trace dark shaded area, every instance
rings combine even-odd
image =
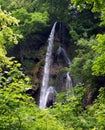
[[[40,96],[39,98],[40,94],[40,88],[36,89],[38,90],[32,90],[34,89],[30,88],[26,90],[26,94],[33,97],[34,98],[37,105],[39,105],[39,100]]]

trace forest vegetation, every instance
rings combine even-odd
[[[105,130],[105,1],[103,0],[4,0],[0,0],[0,68],[0,130]],[[58,47],[59,42],[69,50],[67,50],[72,62],[70,66],[61,68],[59,75],[63,70],[67,70],[70,74],[73,79],[74,83],[73,90],[71,88],[68,92],[68,96],[66,96],[65,92],[61,92],[57,94],[57,102],[53,104],[54,105],[43,110],[38,107],[38,101],[39,95],[29,96],[29,94],[26,94],[26,88],[31,88],[34,86],[35,91],[39,91],[41,84],[41,78],[43,70],[44,63],[47,45],[47,40],[49,36],[51,29],[53,25],[57,20],[57,24],[56,31],[60,38],[60,40],[56,35],[56,44],[54,48],[54,52]],[[62,25],[63,31],[59,34],[59,29],[58,25]],[[54,74],[58,72],[58,70],[54,70]],[[74,95],[71,93],[74,92]]]

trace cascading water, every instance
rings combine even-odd
[[[42,79],[42,83],[40,95],[39,107],[43,109],[46,107],[46,101],[45,96],[46,98],[46,92],[48,88],[49,80],[50,69],[51,63],[51,59],[53,46],[54,40],[54,35],[55,31],[56,23],[54,24],[49,37],[48,42],[48,46],[46,56],[44,70],[43,78]]]
[[[67,90],[73,87],[72,79],[71,78],[69,74],[69,72],[67,72],[66,77],[66,90]]]
[[[58,49],[57,53],[58,55],[62,54],[64,57],[64,59],[68,67],[71,63],[71,62],[68,56],[67,55],[66,51],[65,50],[65,49],[60,46]]]
[[[67,90],[71,89],[71,94],[70,95],[74,96],[73,85],[72,80],[69,74],[69,72],[67,72],[66,77],[66,85],[67,97],[69,96],[69,91]]]
[[[51,86],[47,89],[45,99],[45,104],[47,107],[52,106],[55,101],[55,96],[57,92],[56,91],[54,88],[54,87]]]

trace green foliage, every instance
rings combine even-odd
[[[24,89],[30,86],[27,83],[29,82],[25,81],[25,77],[23,73],[19,70],[20,66],[20,64],[15,61],[9,61],[8,65],[4,66],[0,74],[0,105],[0,120],[1,124],[0,125],[0,129],[6,129],[10,130],[15,129],[20,129],[21,126],[22,128],[20,113],[21,112],[20,109],[22,109],[26,106],[25,105],[31,104],[30,103],[31,100],[28,98],[27,97],[24,91],[26,90]],[[23,111],[24,113],[25,115],[25,111]]]
[[[5,130],[18,130],[22,129],[27,130],[32,130],[37,129],[35,130],[41,129],[39,130],[47,129],[47,128],[51,130],[57,129],[59,130],[59,129],[63,130],[63,127],[61,127],[59,122],[54,119],[53,117],[48,114],[48,112],[43,112],[37,107],[33,104],[34,102],[32,99],[27,96],[25,92],[25,88],[29,88],[30,86],[30,82],[29,78],[24,75],[20,67],[21,67],[21,64],[14,60],[10,60],[12,59],[10,57],[6,57],[7,51],[6,53],[6,48],[11,46],[12,42],[13,43],[17,44],[17,38],[21,36],[19,35],[14,33],[15,28],[12,29],[12,25],[18,24],[18,20],[17,20],[13,17],[12,17],[10,13],[4,12],[1,10],[0,9],[0,13],[1,19],[0,17],[1,23],[0,29],[1,27],[0,36],[0,83],[0,129]],[[32,22],[34,22],[34,20],[39,21],[37,22],[42,21],[42,23],[46,23],[45,22],[46,17],[41,17],[43,15],[39,13],[37,14],[32,14],[31,17]],[[47,116],[48,117],[47,119],[49,119],[47,122],[46,118]],[[48,123],[48,124],[45,123],[49,122]]]
[[[70,17],[71,17],[70,21],[68,25],[69,27],[69,31],[70,29],[69,33],[72,39],[71,40],[73,43],[77,41],[79,39],[84,37],[85,38],[92,36],[92,34],[96,33],[98,32],[93,31],[97,29],[97,23],[96,25],[97,20],[95,18],[94,20],[94,15],[91,11],[87,9],[87,10],[85,9],[84,11],[80,12],[75,10],[71,11]]]
[[[100,25],[105,25],[105,17],[104,16],[105,12],[105,8],[104,4],[105,6],[105,1],[103,0],[71,0],[71,1],[77,9],[81,10],[81,11],[87,8],[90,9],[91,9],[92,12],[98,12],[99,13],[98,18],[101,19],[100,23],[102,24]]]
[[[22,33],[24,37],[26,37],[32,33],[34,33],[38,31],[42,30],[43,26],[46,26],[46,24],[48,20],[48,13],[46,12],[41,13],[39,12],[29,13],[26,9],[22,8],[20,9],[18,9],[14,11],[12,11],[12,13],[14,16],[15,17],[20,20],[20,24],[19,29]]]
[[[98,34],[96,38],[90,38],[92,34],[97,34],[97,31],[102,31],[97,29],[97,23],[101,22],[100,23],[103,32],[105,32],[103,28],[105,24],[105,13],[104,0],[72,0],[77,7],[81,10],[86,9],[80,13],[79,11],[75,10],[69,0],[65,0],[42,1],[36,0],[34,1],[30,0],[24,1],[26,0],[0,0],[1,8],[11,11],[14,17],[9,13],[0,9],[0,69],[0,129],[3,130],[98,130],[105,130],[105,88],[101,88],[99,91],[99,95],[92,105],[85,108],[86,110],[83,109],[83,97],[85,92],[85,88],[82,84],[78,84],[75,88],[69,90],[66,94],[64,93],[58,95],[58,101],[52,108],[41,110],[35,105],[33,99],[27,96],[25,92],[25,88],[30,88],[30,79],[26,76],[24,74],[21,69],[21,64],[7,56],[7,49],[14,45],[18,43],[19,38],[21,38],[20,31],[24,37],[24,41],[19,41],[20,42],[27,43],[19,46],[23,54],[22,56],[23,60],[27,53],[27,57],[31,59],[33,55],[32,54],[32,48],[28,54],[27,47],[29,50],[29,45],[32,45],[31,48],[37,47],[39,50],[40,45],[38,46],[39,43],[44,43],[43,37],[46,39],[47,32],[44,28],[49,26],[48,25],[49,20],[52,23],[57,20],[61,22],[66,22],[69,29],[70,38],[67,39],[72,43],[79,41],[75,45],[77,48],[77,55],[72,62],[70,68],[64,68],[64,70],[69,71],[76,81],[81,79],[85,83],[93,83],[94,75],[99,76],[105,76],[105,34]],[[96,18],[99,18],[98,22],[94,18],[94,14],[87,10],[91,8],[93,12],[98,12],[100,15]],[[39,59],[43,58],[44,51],[42,54],[37,54],[40,51],[35,51]],[[19,26],[18,25],[19,20],[20,21]],[[40,38],[40,32],[42,36]],[[93,70],[93,75],[92,74]]]
[[[8,13],[5,11],[4,13],[1,9],[0,11],[1,18],[1,22],[0,41],[0,87],[0,129],[5,130],[18,130],[22,129],[27,130],[32,130],[36,129],[36,130],[40,129],[45,130],[43,129],[55,130],[59,129],[63,130],[63,128],[57,120],[50,115],[49,115],[47,111],[45,112],[41,110],[33,104],[34,102],[32,99],[27,96],[25,92],[25,88],[29,88],[30,86],[30,82],[29,78],[24,75],[20,67],[21,67],[21,64],[14,60],[10,60],[12,59],[10,57],[6,57],[7,51],[6,53],[6,48],[11,46],[12,42],[13,43],[17,44],[17,38],[21,36],[19,35],[14,33],[15,28],[11,29],[12,25],[18,24],[18,20],[17,20]],[[27,14],[27,18],[28,18],[29,15],[33,24],[35,19],[39,24],[39,21],[43,23],[44,24],[46,20],[46,17],[42,17],[42,14],[40,13],[28,15],[28,13],[24,11],[25,17]],[[20,14],[21,18],[26,18],[21,16],[24,16]],[[47,116],[47,121],[46,119]]]
[[[11,42],[17,44],[18,40],[17,42],[17,39],[20,35],[19,34],[15,34],[12,28],[10,28],[14,25],[18,25],[18,23],[19,21],[15,18],[11,16],[11,14],[5,11],[2,11],[0,8],[0,23],[1,21],[0,30],[0,38],[1,36],[0,40],[1,44],[7,43],[5,42],[8,41],[8,43]]]
[[[5,11],[2,11],[0,8],[0,24],[1,22],[0,27],[0,67],[4,64],[8,63],[9,62],[9,58],[7,56],[6,58],[7,51],[6,53],[6,48],[13,45],[13,44],[17,44],[18,42],[18,38],[21,38],[21,35],[20,35],[15,32],[14,31],[12,28],[14,25],[18,25],[18,23],[19,21],[15,18],[11,16],[11,14]]]
[[[8,65],[4,67],[0,74],[0,129],[5,130],[18,130],[22,129],[27,130],[46,130],[44,129],[53,130],[64,130],[63,127],[59,121],[55,120],[55,119],[52,115],[51,116],[47,110],[41,110],[34,104],[33,104],[34,102],[32,98],[27,96],[25,92],[25,88],[30,88],[30,82],[29,78],[25,76],[21,70],[20,71],[21,64],[16,61],[10,61]]]
[[[50,22],[53,23],[56,21],[59,22],[67,22],[69,17],[68,16],[69,9],[71,5],[70,6],[70,1],[68,0],[59,0],[55,1],[57,0],[50,1],[52,0],[48,0],[44,1],[41,1],[43,2],[38,1],[39,4],[38,5],[39,9],[38,7],[39,11],[41,11],[42,12],[46,10],[47,11],[48,11],[50,18]]]
[[[77,84],[79,85],[72,90],[71,88],[66,96],[64,93],[60,94],[58,99],[58,103],[55,104],[54,108],[49,111],[51,111],[51,115],[52,114],[57,118],[55,119],[60,120],[60,122],[64,125],[65,129],[66,130],[77,129],[81,128],[79,122],[80,115],[82,115],[82,110],[83,112],[82,105],[82,98],[84,94],[85,90],[86,89],[84,89],[82,84]],[[60,98],[60,103],[59,101]],[[62,103],[61,101],[62,98]]]
[[[86,124],[87,129],[91,129],[89,128],[93,129],[97,130],[95,129],[104,130],[105,128],[105,123],[104,110],[105,96],[105,88],[100,88],[99,92],[100,92],[98,97],[95,101],[93,105],[88,107],[86,111],[85,110],[83,117],[84,115],[85,122],[86,120],[87,126]]]
[[[87,7],[90,8],[92,7],[92,10],[95,11],[99,11],[99,8],[100,10],[103,6],[104,8],[104,0],[71,0],[72,4],[73,2],[75,6],[79,9],[83,9]]]
[[[51,18],[53,15],[53,18],[55,14],[55,19],[58,21],[66,22],[68,19],[69,3],[69,0],[64,0],[66,1],[62,0],[59,0],[61,1],[57,0],[59,1],[53,0],[53,2],[49,1],[50,5],[50,9],[49,10]],[[62,7],[62,5],[63,5],[63,6]],[[65,7],[66,7],[66,8],[65,9]]]
[[[95,60],[93,64],[92,71],[93,69],[93,74],[99,76],[104,76],[105,74],[105,51],[104,53],[105,49],[105,34],[101,35],[102,34],[98,34],[97,37],[98,44],[95,46],[93,46],[93,48],[96,52],[97,55],[96,56]]]
[[[28,0],[27,1],[23,0],[14,0],[16,1],[8,0],[4,0],[6,1],[0,0],[0,4],[3,10],[4,9],[5,9],[9,11],[17,9],[23,8],[30,12],[33,11],[34,11],[35,7],[35,5],[33,5],[37,2],[36,1]]]
[[[28,69],[32,69],[32,68],[35,63],[35,58],[41,59],[39,57],[35,57],[40,55],[42,55],[36,52],[37,48],[40,49],[41,45],[45,44],[47,38],[46,37],[48,29],[48,27],[49,15],[46,10],[43,13],[39,12],[28,12],[27,9],[23,8],[20,8],[13,10],[12,11],[13,16],[20,20],[19,26],[14,27],[14,30],[18,32],[19,33],[21,32],[23,36],[23,39],[19,40],[19,44],[20,43],[16,48],[20,48],[15,50],[14,48],[7,49],[10,55],[15,55],[16,58],[20,59],[23,65],[25,70],[28,68]],[[45,29],[46,27],[47,29]],[[17,54],[16,52],[17,50]]]
[[[100,88],[99,93],[99,95],[96,100],[95,100],[93,105],[87,107],[85,111],[82,107],[83,103],[82,101],[83,97],[83,96],[85,93],[85,89],[84,89],[82,84],[78,84],[74,89],[69,91],[69,95],[65,95],[64,93],[60,94],[59,97],[58,103],[55,104],[54,108],[49,109],[51,114],[64,125],[64,129],[67,130],[85,130],[83,129],[90,130],[104,130],[105,128],[105,115],[104,117],[105,110],[104,112],[105,106],[105,88]],[[72,95],[72,93],[74,90],[74,95]]]
[[[37,130],[48,130],[46,129],[51,130],[64,130],[63,126],[59,120],[55,120],[57,119],[52,115],[50,114],[48,110],[39,110],[38,113],[36,113],[35,117],[36,115],[35,127],[33,127]]]
[[[78,41],[77,46],[78,44],[78,49],[76,50],[77,54],[78,55],[74,58],[70,67],[70,71],[72,76],[73,76],[76,81],[80,80],[81,82],[81,80],[86,83],[87,82],[93,81],[92,80],[92,71],[91,69],[94,58],[95,54],[94,56],[94,51],[91,49],[92,45],[96,45],[97,43],[97,42],[94,38],[90,38],[90,40],[87,40],[82,38]]]
[[[97,58],[94,62],[92,67],[93,73],[93,75],[100,76],[104,76],[105,74],[105,54],[102,55],[97,57]]]

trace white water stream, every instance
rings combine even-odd
[[[50,72],[51,62],[52,52],[54,40],[54,36],[56,24],[55,22],[54,24],[50,34],[48,41],[48,45],[46,55],[45,61],[44,72],[42,80],[42,83],[40,95],[39,107],[42,109],[44,109],[46,106],[46,94],[48,93],[46,93],[49,86],[48,87],[49,83],[49,78]]]

